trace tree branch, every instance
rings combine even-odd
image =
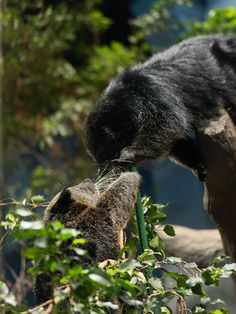
[[[173,225],[176,233],[176,237],[170,237],[164,233],[161,237],[164,242],[166,250],[165,253],[169,256],[175,256],[180,257],[187,262],[194,262],[201,268],[209,266],[210,261],[215,258],[219,256],[224,255],[223,246],[220,234],[217,229],[203,229],[199,230],[181,226]]]

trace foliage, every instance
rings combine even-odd
[[[129,49],[119,42],[112,42],[105,45],[102,41],[103,33],[108,30],[112,22],[109,18],[105,17],[100,10],[100,1],[95,0],[74,2],[62,1],[56,2],[43,0],[31,1],[25,0],[19,1],[7,1],[3,13],[4,28],[3,35],[4,60],[4,111],[5,142],[9,151],[18,149],[17,155],[26,154],[30,156],[31,166],[35,167],[33,174],[41,172],[42,176],[41,185],[36,188],[46,188],[45,182],[49,173],[54,182],[61,181],[62,165],[67,169],[64,173],[64,185],[78,177],[83,178],[91,172],[91,163],[89,164],[83,141],[83,125],[86,115],[112,77],[119,71],[132,64],[142,54],[134,46]],[[14,171],[15,155],[9,152],[10,160],[7,159],[8,169],[8,175]],[[56,191],[52,184],[50,192],[52,193]],[[76,169],[84,168],[84,174]]]
[[[83,122],[86,115],[110,80],[116,73],[133,64],[143,60],[153,49],[150,42],[154,37],[158,39],[164,30],[178,30],[182,22],[174,19],[172,9],[177,5],[189,4],[187,0],[161,0],[155,2],[147,13],[132,21],[132,32],[129,36],[130,43],[128,47],[122,43],[115,41],[107,43],[103,41],[103,35],[112,26],[112,20],[102,14],[102,1],[94,0],[71,1],[21,0],[7,0],[1,17],[4,29],[3,36],[4,62],[4,123],[8,156],[7,160],[8,174],[21,171],[24,165],[16,163],[16,156],[21,157],[30,156],[30,168],[33,180],[32,185],[25,195],[31,195],[32,191],[52,193],[59,189],[58,184],[65,186],[91,174],[92,166],[85,151],[83,140]],[[60,245],[73,238],[71,249],[75,251],[76,263],[85,253],[82,248],[82,236],[74,230],[66,230],[57,222],[47,230],[43,230],[36,214],[43,200],[39,197],[27,202],[13,202],[16,210],[8,214],[4,226],[7,230],[8,240],[17,241],[21,249],[28,245],[25,253],[28,259],[40,261],[45,271],[59,269],[62,275],[60,281],[64,288],[54,290],[60,302],[70,293],[71,307],[85,314],[87,305],[95,313],[103,313],[103,307],[115,307],[110,298],[111,294],[119,296],[126,305],[127,313],[142,311],[150,312],[154,305],[158,306],[161,313],[168,314],[172,312],[168,307],[169,300],[177,297],[177,306],[179,310],[187,311],[184,299],[188,299],[190,295],[199,296],[199,303],[191,312],[216,314],[227,313],[227,309],[208,298],[205,289],[205,285],[218,285],[220,277],[228,277],[235,268],[235,264],[221,268],[213,265],[202,271],[198,270],[195,264],[188,264],[178,259],[166,259],[160,232],[174,236],[174,229],[170,226],[160,227],[165,217],[164,206],[154,204],[147,198],[143,200],[150,246],[152,250],[146,252],[135,259],[131,259],[137,248],[137,232],[134,220],[133,227],[133,237],[129,240],[126,248],[129,259],[116,261],[104,270],[94,267],[85,268],[81,266],[75,267],[62,251]],[[236,13],[234,8],[210,10],[206,21],[190,23],[188,32],[182,35],[181,39],[195,35],[221,32],[235,35]],[[16,313],[27,310],[4,282],[0,282],[0,309],[8,313]],[[159,270],[157,276],[149,278],[147,268]],[[37,265],[30,267],[31,274],[39,270]],[[168,271],[169,264],[174,265],[174,271]],[[81,291],[86,294],[81,297]]]
[[[182,21],[176,19],[173,13],[177,6],[190,6],[192,2],[191,0],[161,0],[155,1],[151,4],[149,11],[138,17],[131,22],[134,27],[134,33],[130,37],[131,42],[136,44],[147,40],[153,38],[158,39],[158,36],[161,36],[163,32],[170,33],[181,28],[182,24]],[[153,47],[155,51],[159,47]]]
[[[206,286],[218,286],[220,278],[226,278],[236,271],[236,264],[227,264],[221,268],[213,264],[207,268],[200,270],[195,263],[187,263],[179,258],[166,258],[164,252],[160,237],[158,237],[158,245],[153,245],[154,249],[147,250],[135,258],[125,258],[114,261],[102,268],[97,265],[93,266],[89,265],[89,257],[83,247],[86,242],[81,233],[74,229],[64,228],[59,221],[52,222],[47,229],[43,228],[42,224],[37,215],[37,208],[45,205],[43,196],[34,196],[29,202],[25,200],[17,205],[7,216],[2,226],[10,232],[9,236],[14,236],[24,249],[24,256],[34,262],[27,271],[34,276],[43,272],[50,273],[54,289],[54,298],[48,301],[45,305],[50,313],[63,313],[63,305],[66,299],[67,313],[106,313],[106,308],[118,309],[118,298],[123,305],[123,313],[154,313],[154,309],[158,308],[160,313],[171,314],[172,310],[169,306],[170,300],[176,300],[176,308],[178,313],[186,313],[221,314],[229,313],[222,300],[213,300],[207,295]],[[172,227],[167,225],[162,229],[161,225],[165,217],[164,206],[153,204],[150,198],[143,198],[143,202],[150,245],[158,233],[154,234],[152,224],[156,224],[157,230],[163,229],[163,231],[173,236],[174,232]],[[0,308],[7,313],[29,313],[29,308],[16,303],[17,299],[4,282],[0,282]],[[188,300],[191,296],[197,296],[198,300],[192,309],[189,309]],[[30,313],[43,313],[43,309],[39,306],[32,309]],[[82,259],[87,261],[87,266],[81,263]],[[63,250],[65,245],[70,254]]]
[[[236,31],[236,9],[233,7],[230,7],[226,8],[220,8],[212,10],[210,10],[206,19],[204,22],[194,22],[190,23],[190,25],[189,29],[183,36],[183,38],[199,35],[217,33],[221,33],[229,35],[235,35]]]
[[[3,84],[5,141],[7,150],[6,164],[7,168],[7,177],[16,175],[20,166],[15,160],[22,158],[21,168],[27,155],[26,170],[30,172],[33,183],[24,194],[28,195],[46,190],[50,193],[55,193],[59,185],[66,185],[91,175],[94,167],[88,158],[83,141],[83,124],[86,116],[112,77],[125,68],[138,62],[143,61],[152,50],[161,49],[157,38],[163,38],[162,34],[176,33],[176,29],[180,30],[181,21],[177,20],[173,13],[176,6],[191,5],[191,0],[160,0],[153,2],[149,10],[131,21],[132,29],[128,35],[130,44],[126,46],[118,41],[104,42],[103,38],[112,26],[113,21],[102,13],[103,0],[59,1],[39,0],[35,1],[23,0],[9,0],[4,2],[2,17],[3,23],[4,76]],[[218,32],[235,33],[235,9],[231,8],[211,10],[209,16],[205,22],[190,23],[189,30],[184,37],[205,33]],[[18,187],[11,183],[10,194],[15,194]],[[154,48],[153,39],[157,40],[159,46]],[[47,185],[48,179],[53,184]]]

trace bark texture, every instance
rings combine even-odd
[[[207,266],[211,259],[223,254],[230,256],[232,262],[236,262],[236,127],[234,123],[226,110],[221,109],[217,118],[207,125],[202,125],[198,134],[198,146],[200,150],[207,173],[205,183],[204,206],[206,210],[212,218],[218,230],[196,230],[189,228],[179,226],[175,226],[176,233],[176,237],[170,238],[164,235],[163,239],[166,246],[167,254],[181,257],[190,262],[194,261],[201,267]]]
[[[199,131],[198,143],[206,169],[207,173],[205,184],[205,189],[204,204],[205,208],[215,222],[215,224],[221,235],[225,252],[231,259],[234,263],[236,260],[236,128],[227,111],[222,109],[219,113],[218,118],[213,121],[207,126],[203,125]]]

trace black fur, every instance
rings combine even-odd
[[[167,155],[197,172],[200,179],[204,180],[205,172],[200,155],[196,146],[196,133],[200,123],[212,119],[217,113],[217,108],[222,107],[227,108],[235,118],[236,108],[236,37],[228,38],[222,35],[214,35],[210,36],[200,36],[186,40],[161,53],[155,55],[149,60],[144,63],[129,69],[116,77],[110,84],[88,117],[86,124],[86,137],[88,149],[98,164],[105,164],[113,159],[119,158],[136,162],[146,159],[151,159]]]

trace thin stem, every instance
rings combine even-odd
[[[0,24],[0,198],[3,198],[5,193],[5,181],[4,166],[5,168],[4,161],[4,135],[3,116],[3,64],[3,57],[2,44],[3,28],[2,19],[3,11],[4,3],[3,5],[3,0],[0,0],[0,17],[1,15]],[[4,277],[4,256],[2,248],[0,251],[0,261],[1,277]],[[0,226],[0,239],[3,239],[3,230]],[[1,209],[0,214],[0,221],[1,221],[3,217],[3,213]]]

